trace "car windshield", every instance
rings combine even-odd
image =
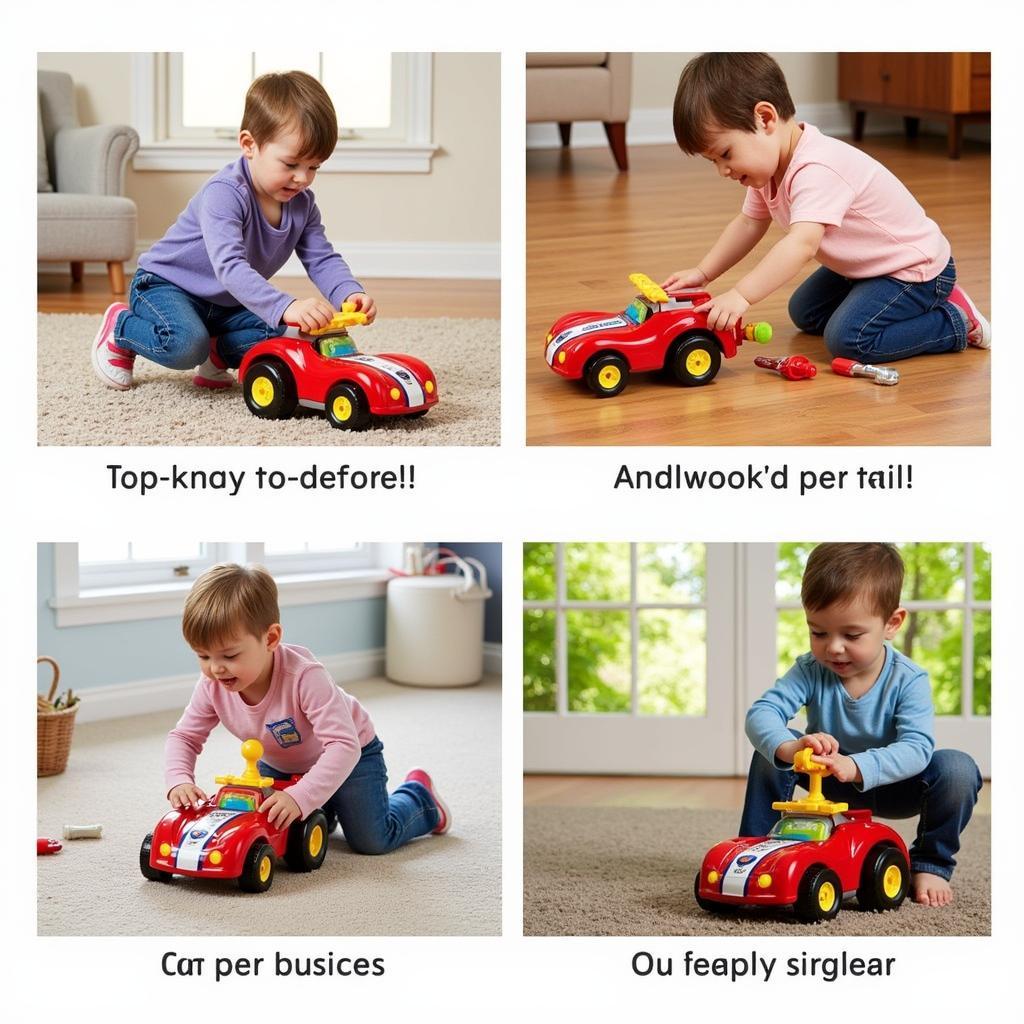
[[[637,296],[623,312],[623,316],[635,324],[640,325],[648,318],[652,311],[651,307],[642,296]]]
[[[823,816],[785,816],[771,828],[769,835],[774,838],[808,841],[822,841],[828,838],[832,829],[831,819]]]
[[[256,799],[255,794],[230,790],[222,793],[218,801],[218,808],[223,809],[248,811],[256,810]]]

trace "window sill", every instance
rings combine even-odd
[[[60,628],[181,616],[185,598],[194,581],[187,580],[177,583],[131,587],[104,588],[83,592],[74,597],[50,599],[49,605],[55,612],[55,625]],[[279,602],[282,607],[383,597],[391,574],[385,569],[363,569],[341,573],[321,574],[300,574],[278,577]]]
[[[387,142],[344,142],[336,150],[318,174],[383,172],[392,173],[430,173],[433,156],[439,147],[429,143]],[[233,141],[200,142],[196,141],[162,141],[142,144],[132,160],[135,171],[189,171],[206,172],[217,171],[239,156],[238,145]]]

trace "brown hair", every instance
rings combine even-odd
[[[185,602],[182,624],[183,637],[192,649],[204,649],[234,637],[241,631],[259,637],[280,620],[276,582],[263,566],[242,566],[230,563],[214,565],[196,580]]]
[[[259,147],[271,141],[286,129],[294,128],[299,135],[302,152],[294,155],[312,157],[324,162],[331,154],[337,142],[338,132],[337,116],[332,101],[320,82],[306,72],[291,71],[282,73],[267,73],[254,80],[248,90],[240,129],[249,131]]]
[[[802,577],[801,598],[805,610],[818,611],[838,603],[842,605],[859,596],[863,596],[875,612],[886,622],[899,606],[904,576],[904,562],[895,545],[883,543],[824,543],[814,548],[809,557]]]
[[[705,152],[709,147],[709,133],[716,128],[754,132],[756,128],[754,109],[758,102],[770,102],[783,120],[795,117],[795,107],[781,69],[775,60],[766,53],[705,53],[688,62],[680,76],[673,108],[673,126],[678,146],[689,155]]]

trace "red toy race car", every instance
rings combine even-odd
[[[798,753],[793,768],[810,775],[810,793],[806,799],[772,804],[784,813],[767,837],[734,838],[715,845],[705,856],[694,883],[695,899],[702,909],[716,913],[743,906],[792,907],[799,918],[809,922],[828,920],[837,916],[844,898],[855,894],[859,905],[866,910],[883,911],[898,908],[908,893],[910,882],[909,854],[901,837],[889,827],[873,820],[870,811],[823,799],[820,780],[827,768],[811,760],[812,751],[806,747]]]
[[[578,312],[565,315],[551,327],[546,339],[545,359],[553,371],[569,379],[582,379],[597,397],[612,397],[624,391],[631,372],[665,370],[684,386],[698,386],[710,383],[719,371],[722,357],[732,358],[744,340],[767,343],[773,334],[768,323],[743,324],[739,320],[731,331],[710,330],[705,313],[694,310],[711,297],[706,291],[690,290],[668,294],[645,274],[631,274],[629,280],[641,291],[621,314],[601,312]]]
[[[196,808],[169,811],[143,841],[140,852],[140,870],[148,880],[169,882],[175,874],[201,878],[237,879],[239,887],[245,892],[264,892],[271,887],[277,860],[282,857],[292,871],[308,872],[319,868],[326,857],[328,829],[325,813],[319,809],[283,830],[271,825],[259,807],[270,791],[287,789],[298,779],[278,780],[260,776],[256,765],[264,750],[259,741],[251,738],[241,745],[246,768],[241,776],[217,776],[215,782],[223,784],[212,799]]]
[[[257,344],[246,353],[239,370],[245,401],[252,414],[265,419],[290,418],[297,405],[323,411],[333,427],[359,431],[369,426],[372,416],[419,418],[438,402],[436,380],[430,368],[422,361],[406,355],[393,354],[371,355],[358,353],[347,332],[347,326],[366,322],[365,314],[356,312],[347,301],[328,327],[313,333],[305,333],[296,325],[289,325],[284,334]]]

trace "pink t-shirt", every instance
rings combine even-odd
[[[358,762],[362,747],[371,742],[376,734],[367,712],[356,699],[337,687],[324,667],[303,647],[281,643],[275,651],[271,686],[261,703],[250,707],[239,696],[204,676],[199,679],[189,703],[175,728],[169,733],[165,748],[165,779],[168,791],[176,785],[194,782],[195,762],[213,728],[220,722],[240,740],[257,738],[264,746],[263,761],[284,773],[303,774],[303,778],[288,790],[305,817],[321,805],[341,786]],[[224,773],[240,774],[241,767],[226,766]]]
[[[813,125],[802,124],[803,132],[777,191],[773,182],[761,189],[748,188],[742,212],[755,219],[772,219],[785,230],[794,222],[811,222],[826,225],[816,260],[846,278],[859,279],[887,276],[914,283],[934,279],[947,265],[952,250],[948,241],[906,187],[887,168],[863,152],[839,140],[822,135]]]

